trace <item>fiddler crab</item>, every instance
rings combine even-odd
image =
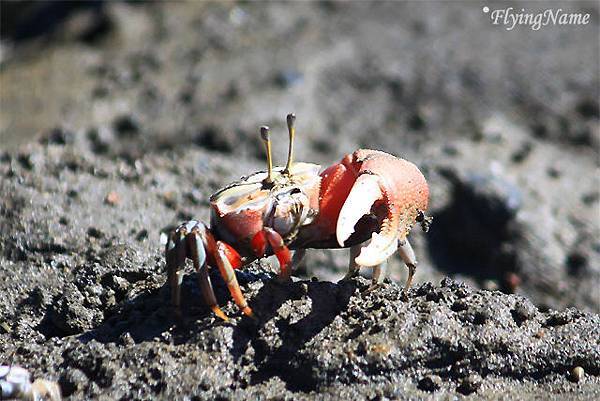
[[[57,383],[50,381],[41,379],[37,379],[32,383],[30,377],[30,373],[22,367],[6,365],[0,365],[0,400],[10,399],[32,401],[61,401],[61,395],[60,389]]]
[[[295,114],[288,114],[289,147],[286,167],[273,167],[268,126],[263,126],[260,130],[267,154],[267,170],[254,173],[221,189],[210,197],[211,218],[210,227],[201,222],[193,220],[183,223],[170,233],[166,245],[166,264],[171,292],[171,301],[179,315],[183,268],[187,258],[191,259],[198,275],[199,283],[204,300],[216,315],[224,320],[229,320],[217,303],[209,275],[209,268],[217,267],[239,309],[247,316],[255,317],[241,291],[234,271],[257,259],[272,255],[277,257],[280,268],[278,279],[284,281],[289,280],[294,267],[299,264],[308,248],[350,248],[349,268],[345,280],[354,277],[362,266],[373,268],[371,290],[379,286],[385,275],[386,260],[397,250],[409,270],[405,290],[409,288],[417,265],[415,254],[407,238],[411,227],[418,221],[426,232],[432,219],[424,214],[428,205],[429,190],[424,176],[414,164],[381,151],[360,149],[343,157],[341,161],[320,172],[320,165],[293,161],[293,150],[295,131]]]

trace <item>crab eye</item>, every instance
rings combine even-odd
[[[299,188],[293,188],[290,192],[291,195],[297,194],[302,192],[301,191]]]

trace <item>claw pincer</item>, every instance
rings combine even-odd
[[[196,221],[185,222],[171,233],[166,248],[166,259],[173,304],[179,312],[182,272],[186,259],[191,259],[197,272],[203,297],[213,312],[223,319],[228,319],[218,306],[208,272],[208,268],[218,268],[236,304],[247,316],[254,316],[239,287],[234,270],[258,258],[275,255],[280,263],[280,280],[289,280],[294,266],[308,248],[350,248],[349,278],[355,275],[361,267],[373,267],[373,288],[380,284],[384,275],[386,260],[397,251],[410,270],[405,289],[410,286],[417,262],[407,236],[417,220],[426,228],[431,220],[423,214],[427,210],[429,193],[425,178],[414,164],[381,151],[360,149],[319,173],[320,165],[308,163],[292,163],[295,115],[289,114],[287,120],[290,143],[286,167],[273,167],[269,127],[261,127],[261,134],[267,154],[267,171],[257,172],[225,187],[211,196],[211,227]],[[293,258],[290,250],[296,251]]]
[[[342,207],[336,226],[336,236],[341,247],[344,242],[354,231],[354,226],[365,215],[372,213],[380,220],[380,228],[379,233],[373,233],[370,243],[362,249],[356,260],[360,266],[374,266],[383,262],[397,250],[399,243],[404,243],[419,213],[427,209],[428,201],[428,187],[424,177],[415,165],[403,159],[399,159],[384,152],[362,149],[353,153],[352,158],[356,179]]]

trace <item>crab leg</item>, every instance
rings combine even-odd
[[[412,281],[414,275],[416,270],[417,262],[415,254],[410,244],[406,238],[404,241],[399,241],[399,254],[409,270],[407,280],[405,285],[404,292],[408,291],[411,285]]]
[[[358,274],[360,267],[355,260],[360,252],[362,244],[358,244],[350,247],[349,256],[349,262],[348,271],[342,280],[348,280],[354,277]]]
[[[165,250],[166,256],[166,266],[168,274],[168,279],[171,290],[171,303],[176,310],[176,314],[180,315],[180,306],[181,286],[183,278],[183,268],[186,258],[186,245],[184,241],[186,234],[185,228],[179,228],[171,234]]]
[[[382,283],[386,276],[387,266],[387,261],[384,261],[384,262],[378,265],[374,266],[373,270],[372,279],[372,286],[378,286]]]
[[[255,317],[240,289],[235,273],[234,268],[228,256],[232,252],[236,251],[221,241],[217,241],[216,253],[215,257],[220,273],[227,285],[233,299],[236,304],[243,313],[250,317]]]
[[[358,244],[350,247],[350,252],[348,273],[344,277],[342,280],[349,280],[357,275],[361,266],[356,262],[356,258],[361,250],[362,244]],[[379,287],[383,281],[386,275],[387,265],[387,260],[377,265],[373,266],[372,279],[372,283],[370,287],[365,291],[367,293]]]
[[[301,248],[296,250],[295,249],[290,266],[290,269],[292,272],[298,268],[298,267],[302,262],[306,254],[306,249]]]
[[[387,261],[385,261],[380,264],[373,267],[372,282],[370,286],[363,293],[368,293],[379,288],[382,284],[386,276],[387,266]]]
[[[192,260],[198,275],[198,280],[202,295],[206,303],[215,314],[224,321],[228,321],[228,318],[218,305],[209,275],[208,268],[206,261],[206,252],[204,243],[197,227],[195,227],[191,235],[188,236],[188,243]]]
[[[179,318],[181,315],[181,284],[182,284],[185,262],[187,258],[191,259],[198,275],[198,280],[204,300],[214,313],[223,320],[228,321],[227,317],[219,307],[214,292],[208,271],[207,258],[207,252],[211,253],[215,253],[215,248],[214,239],[211,234],[202,223],[195,221],[190,221],[181,225],[171,234],[166,246],[166,255],[168,279],[171,290],[171,302]]]

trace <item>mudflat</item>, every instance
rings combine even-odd
[[[590,25],[507,29],[492,24],[479,5],[434,3],[196,3],[148,4],[55,5],[5,6],[17,22],[2,34],[0,83],[0,364],[18,364],[37,377],[58,381],[66,400],[359,399],[600,399],[600,243],[598,155],[599,138],[598,7],[593,1],[564,6],[592,14]],[[191,265],[183,283],[183,320],[176,319],[170,306],[163,251],[165,233],[190,217],[208,222],[208,198],[213,192],[241,176],[266,168],[258,126],[270,125],[276,162],[283,164],[287,153],[286,112],[297,113],[296,159],[328,165],[360,147],[384,150],[418,164],[429,182],[433,223],[427,235],[415,229],[410,238],[420,263],[407,299],[401,295],[406,272],[399,257],[392,257],[384,287],[367,295],[368,277],[339,283],[347,265],[347,251],[310,251],[291,284],[273,281],[277,264],[267,258],[238,271],[238,280],[259,320],[241,317],[216,271],[213,278],[219,303],[232,320],[225,324],[205,307]],[[36,12],[62,16],[43,30],[31,29]]]

